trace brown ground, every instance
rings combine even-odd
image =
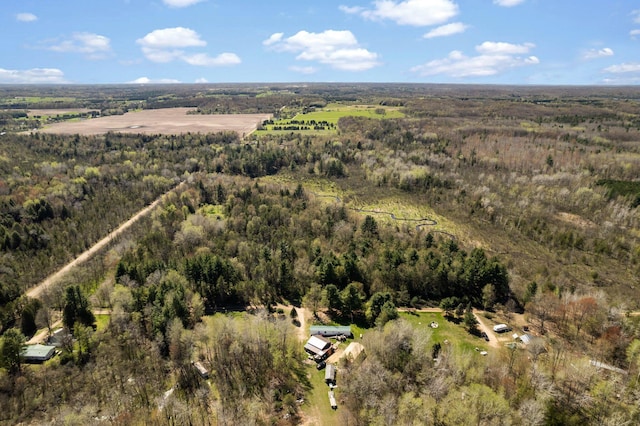
[[[168,109],[145,110],[134,112],[129,112],[123,115],[111,116],[83,120],[55,123],[38,130],[39,132],[59,134],[77,134],[90,135],[103,134],[108,132],[156,134],[207,133],[225,131],[234,131],[241,135],[250,134],[263,120],[271,118],[271,114],[243,114],[203,115],[199,114],[187,115],[187,111],[193,108],[166,108]]]

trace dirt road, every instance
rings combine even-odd
[[[480,316],[476,310],[474,310],[473,313],[475,317],[478,322],[478,327],[481,331],[486,333],[489,338],[488,345],[495,348],[500,348],[501,346],[496,335],[495,334],[492,329],[483,322],[483,318]]]
[[[185,184],[185,182],[183,182],[161,196],[147,207],[141,210],[115,230],[110,233],[104,238],[88,249],[56,272],[51,275],[34,287],[27,291],[26,295],[31,298],[39,298],[48,287],[57,282],[67,273],[79,264],[89,259],[110,242],[128,229],[141,218],[149,214],[153,209],[157,207],[160,202],[165,195],[170,192]]]

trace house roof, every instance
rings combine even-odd
[[[310,326],[310,335],[336,336],[343,335],[347,337],[351,337],[353,335],[350,326],[334,326],[317,325],[313,326]]]
[[[50,358],[53,354],[55,350],[55,346],[52,346],[37,344],[35,345],[29,345],[25,347],[22,353],[22,357],[26,360],[46,360]]]
[[[334,365],[332,364],[327,364],[325,372],[325,380],[335,380],[336,374],[336,369]]]
[[[327,339],[321,336],[314,335],[309,338],[307,345],[310,345],[321,350],[324,350],[331,346],[331,342]]]

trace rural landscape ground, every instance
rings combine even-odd
[[[639,322],[640,91],[636,88],[385,85],[281,85],[262,86],[38,87],[0,87],[0,328],[0,422],[8,424],[387,424],[480,425],[637,424],[639,420],[640,327]],[[335,389],[325,384],[325,370],[304,349],[311,325],[349,325],[354,335],[345,341],[330,340],[336,352],[325,360],[338,370]],[[43,342],[59,326],[69,331],[51,359],[33,365],[21,356],[25,343]],[[337,409],[330,407],[329,391],[336,397]],[[344,356],[349,344],[358,356]],[[509,332],[493,332],[502,323]]]

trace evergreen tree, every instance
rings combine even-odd
[[[25,343],[25,336],[18,330],[13,328],[6,331],[0,340],[0,366],[6,369],[11,374],[19,373],[21,369],[21,359],[22,353]]]
[[[63,312],[63,325],[73,332],[76,321],[83,325],[93,327],[95,324],[95,317],[91,311],[88,300],[81,290],[79,286],[75,285],[66,288]]]

